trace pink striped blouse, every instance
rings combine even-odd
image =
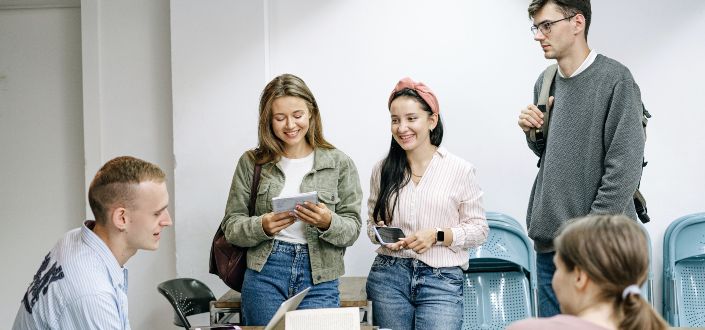
[[[460,266],[467,270],[469,256],[468,252],[469,248],[481,245],[486,239],[489,231],[482,202],[483,193],[476,180],[475,168],[472,164],[450,153],[444,147],[439,147],[418,184],[411,181],[399,191],[398,200],[390,226],[400,227],[407,236],[421,229],[436,228],[450,228],[453,233],[453,241],[450,247],[435,245],[423,254],[418,254],[409,249],[394,251],[382,246],[375,251],[380,254],[403,258],[415,258],[434,268]],[[372,228],[374,224],[372,217],[380,186],[380,171],[382,160],[375,165],[370,181],[370,196],[368,202],[368,235],[374,244],[376,240]]]

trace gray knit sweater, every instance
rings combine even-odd
[[[553,251],[553,241],[560,226],[569,219],[590,214],[614,214],[623,213],[633,218],[637,218],[632,199],[633,194],[637,188],[641,174],[645,139],[642,127],[642,103],[639,89],[628,69],[613,59],[599,55],[586,70],[574,77],[562,78],[557,74],[554,83],[555,99],[551,116],[546,151],[532,189],[527,212],[527,224],[529,236],[534,240],[536,250],[541,253]],[[543,80],[542,73],[534,86],[534,104],[536,104]],[[530,148],[538,155],[535,145],[527,139]]]

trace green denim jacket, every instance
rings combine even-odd
[[[315,148],[313,169],[304,176],[301,185],[301,192],[317,191],[319,201],[325,204],[332,213],[331,226],[324,232],[315,227],[308,225],[305,233],[308,244],[312,275],[314,284],[334,280],[344,274],[344,264],[343,259],[345,248],[352,245],[358,237],[361,229],[360,213],[362,194],[357,170],[352,160],[342,152],[336,149],[327,149]],[[250,217],[247,207],[254,168],[254,161],[249,150],[239,160],[233,177],[225,212],[225,216],[221,224],[228,242],[241,247],[249,247],[247,254],[247,264],[250,269],[261,271],[272,250],[273,238],[265,233],[262,226],[263,215],[272,211],[271,199],[278,196],[283,188],[285,179],[284,174],[277,163],[271,162],[262,165],[260,181],[255,206],[255,216]]]

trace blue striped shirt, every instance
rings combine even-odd
[[[24,329],[60,329],[64,330],[81,329],[130,329],[128,317],[127,282],[127,269],[120,266],[108,247],[92,230],[95,221],[86,221],[82,227],[69,231],[46,256],[41,264],[21,302],[20,307],[13,326],[13,330]]]

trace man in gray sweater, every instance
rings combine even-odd
[[[569,219],[590,214],[624,214],[637,219],[632,197],[640,180],[645,139],[642,127],[642,103],[639,89],[628,69],[616,61],[597,53],[588,47],[587,36],[591,15],[590,0],[533,0],[528,9],[530,17],[533,21],[532,31],[543,50],[545,58],[557,60],[558,67],[548,104],[552,108],[548,138],[543,152],[528,138],[530,130],[541,127],[544,123],[543,113],[532,103],[521,111],[518,124],[527,135],[528,145],[540,159],[540,167],[532,189],[527,212],[527,225],[529,236],[534,240],[537,257],[539,316],[546,317],[560,313],[558,302],[551,286],[551,282],[555,267],[552,260],[555,253],[552,242],[560,226]],[[537,103],[543,80],[541,73],[534,87],[534,103]]]

